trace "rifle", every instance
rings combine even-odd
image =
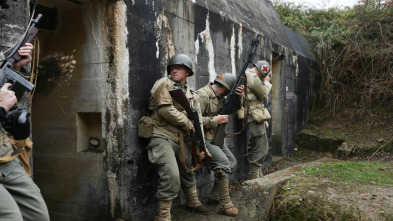
[[[202,167],[202,163],[199,157],[199,153],[197,153],[197,147],[199,147],[200,152],[204,151],[208,156],[211,156],[206,146],[204,138],[204,134],[200,124],[199,114],[197,109],[191,109],[190,104],[182,89],[178,88],[176,89],[168,90],[173,99],[181,105],[187,113],[189,119],[193,121],[193,125],[195,130],[195,134],[184,138],[184,142],[187,142],[191,148],[192,154],[194,157],[196,165],[197,164],[194,168],[190,169],[185,168],[187,172],[192,172]]]
[[[253,39],[250,45],[251,46],[247,59],[247,60],[242,61],[244,62],[242,68],[237,76],[237,78],[236,82],[231,89],[231,90],[224,102],[223,107],[219,114],[222,115],[227,115],[231,114],[234,109],[238,106],[238,102],[236,95],[236,90],[239,86],[244,84],[245,78],[245,72],[248,67],[249,64],[252,63],[253,58],[255,54],[256,49],[259,43],[259,38],[260,40],[261,35],[257,35],[255,39]],[[222,147],[224,143],[226,123],[224,124],[219,124],[214,138],[212,141],[212,143],[218,146]]]
[[[21,60],[21,56],[16,52],[26,43],[30,43],[34,39],[38,32],[38,30],[35,26],[42,17],[39,13],[35,20],[33,19],[29,28],[22,40],[16,45],[12,51],[1,65],[0,68],[0,88],[6,83],[10,83],[13,85],[9,89],[14,91],[18,101],[21,99],[25,91],[31,92],[34,88],[34,85],[27,80],[17,72],[12,69],[12,65],[17,61]]]

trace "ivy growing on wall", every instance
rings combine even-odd
[[[283,24],[306,37],[310,44],[320,68],[322,79],[319,101],[319,107],[324,109],[328,113],[333,114],[344,107],[356,108],[367,112],[372,107],[380,105],[393,105],[393,1],[373,0],[361,0],[358,5],[351,8],[347,7],[343,9],[333,8],[324,10],[308,8],[279,0],[274,0],[273,3]]]

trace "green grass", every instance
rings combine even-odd
[[[388,186],[393,185],[393,164],[384,162],[372,162],[364,161],[360,162],[344,161],[346,162],[329,163],[321,165],[303,168],[303,172],[304,174],[330,178],[334,181],[339,182],[349,182],[361,184],[369,184],[383,186]]]

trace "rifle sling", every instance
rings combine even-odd
[[[184,136],[182,130],[179,130],[180,140],[181,156],[181,161],[182,165],[186,171],[186,172],[190,173],[195,171],[203,166],[202,163],[198,163],[194,168],[190,169],[189,170],[186,166],[185,159],[184,142]],[[192,145],[191,141],[189,144],[190,148],[193,148]],[[194,156],[197,157],[199,156]]]

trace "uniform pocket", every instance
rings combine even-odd
[[[166,154],[166,148],[165,147],[168,142],[164,141],[166,140],[162,138],[151,138],[151,139],[147,147],[148,149],[148,157],[149,161],[153,164],[163,164],[168,163],[168,160]]]

